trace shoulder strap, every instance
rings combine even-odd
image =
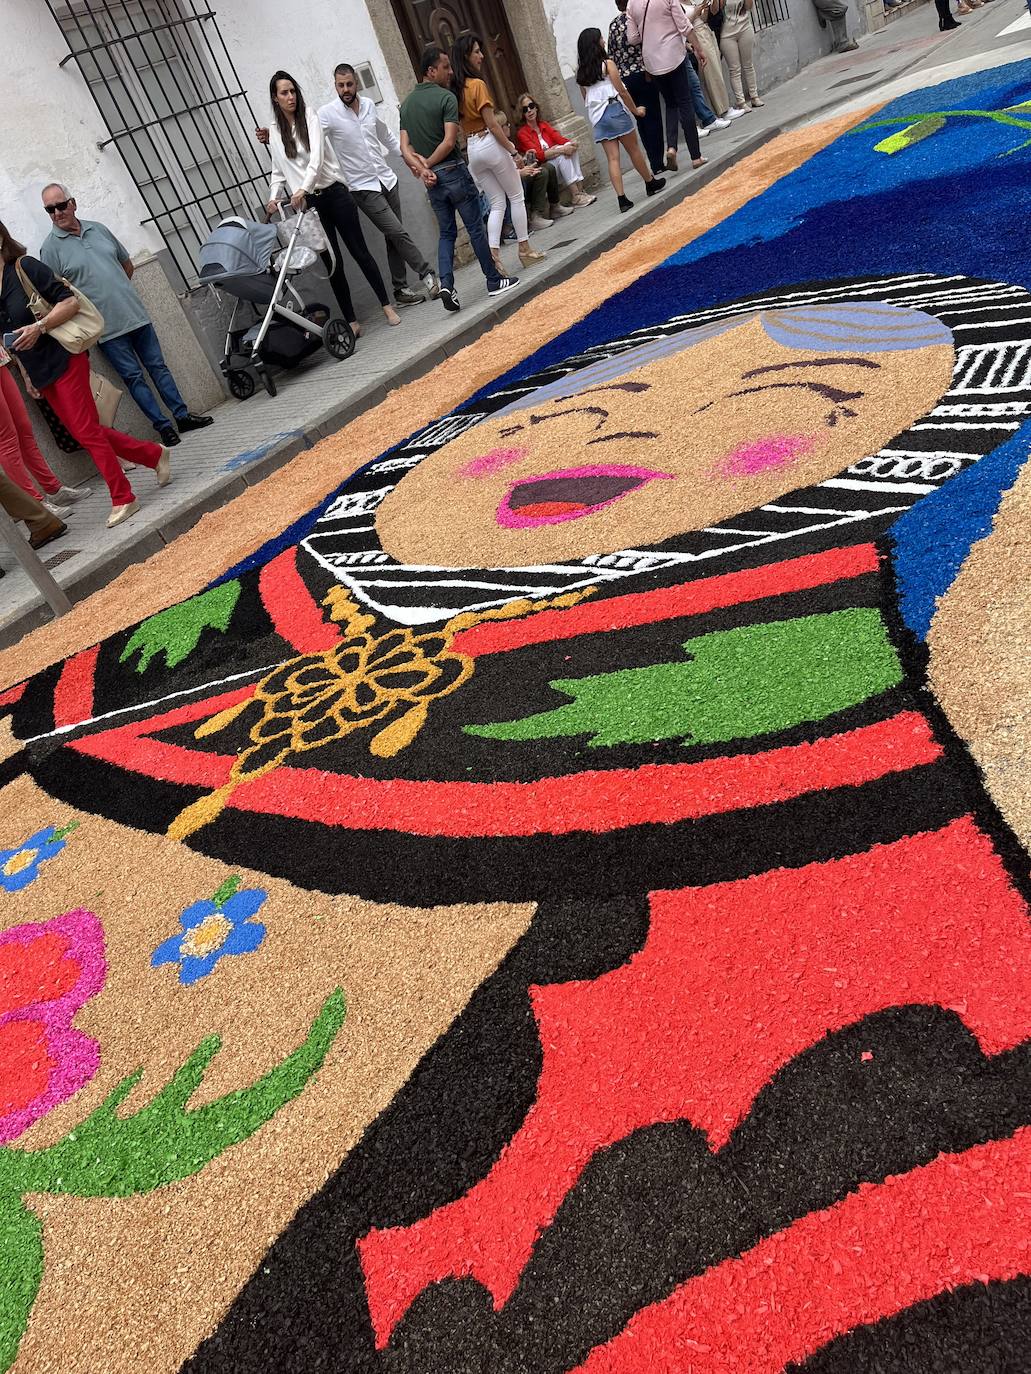
[[[24,256],[17,259],[15,263],[16,271],[23,289],[27,297],[40,294],[29,279],[22,265]]]
[[[650,5],[650,0],[646,0],[644,12],[641,25],[642,49],[645,35],[647,18]]]

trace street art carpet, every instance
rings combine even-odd
[[[1031,1353],[1031,1022],[1026,741],[1031,419],[1031,63],[912,94],[881,110],[446,415],[396,443],[308,516],[190,599],[4,690],[0,813],[0,1368],[27,1371],[417,1371],[558,1374],[1025,1370]]]

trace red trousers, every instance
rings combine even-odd
[[[153,469],[157,466],[162,450],[158,444],[141,440],[101,425],[90,386],[88,356],[84,353],[71,356],[68,368],[58,380],[43,390],[43,394],[70,433],[90,455],[108,486],[114,506],[126,505],[134,500],[134,493],[119,463],[119,458]]]
[[[12,374],[14,363],[0,368],[0,467],[23,491],[38,501],[42,499],[42,493],[55,494],[62,484],[50,468],[38,447],[22,395]]]

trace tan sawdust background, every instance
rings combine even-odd
[[[142,1066],[145,1075],[121,1111],[133,1111],[156,1095],[206,1034],[219,1033],[224,1041],[190,1107],[253,1083],[300,1044],[328,994],[340,986],[348,1002],[345,1023],[321,1070],[304,1090],[255,1134],[206,1166],[198,1175],[141,1197],[109,1200],[38,1196],[29,1201],[44,1223],[45,1276],[14,1369],[24,1374],[137,1374],[139,1370],[174,1371],[216,1324],[278,1233],[327,1178],[529,924],[532,905],[491,904],[415,909],[311,892],[243,868],[231,869],[162,837],[148,835],[58,804],[25,777],[4,790],[5,830],[18,835],[79,820],[62,853],[46,864],[38,881],[4,901],[2,926],[42,921],[81,907],[94,911],[103,924],[109,973],[104,989],[76,1014],[75,1025],[101,1044],[101,1068],[89,1085],[21,1136],[17,1145],[37,1149],[60,1139],[103,1101],[125,1075]],[[184,988],[173,966],[150,967],[151,951],[179,928],[178,915],[189,903],[210,896],[232,871],[270,895],[256,916],[269,932],[257,952],[224,958],[206,978]]]
[[[940,602],[929,635],[931,685],[955,729],[966,740],[988,780],[991,795],[1024,846],[1031,850],[1031,787],[1028,782],[1031,753],[1031,474],[1030,461],[1002,501],[991,534],[974,545],[955,582]]]
[[[0,690],[191,595],[322,501],[348,474],[418,428],[450,410],[669,256],[740,208],[872,112],[868,110],[782,135],[562,284],[557,285],[422,378],[393,391],[384,402],[217,511],[203,516],[194,528],[145,563],[134,566],[54,624],[43,627],[0,655]],[[727,296],[733,295],[733,279],[728,275]]]

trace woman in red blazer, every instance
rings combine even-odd
[[[554,164],[560,183],[570,189],[571,205],[575,207],[589,206],[595,202],[596,197],[585,192],[576,142],[569,139],[541,118],[538,103],[527,93],[523,93],[517,99],[515,142],[521,153],[534,153],[540,163],[549,162]]]

